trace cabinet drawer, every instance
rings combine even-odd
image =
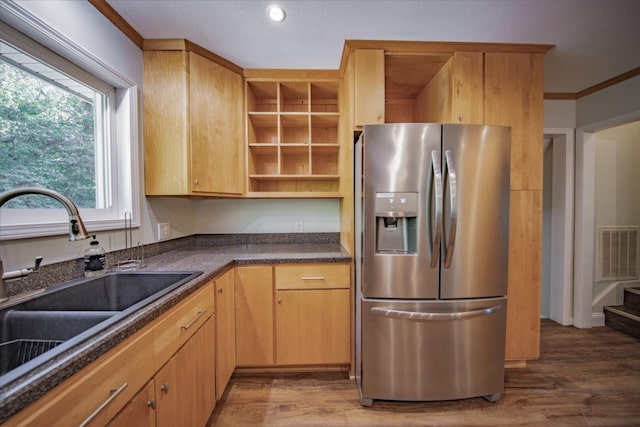
[[[154,373],[153,328],[146,328],[116,347],[53,390],[44,397],[8,421],[7,425],[61,426],[80,425],[99,426],[107,424],[144,385]]]
[[[324,264],[275,265],[275,277],[276,289],[325,289],[329,288],[336,289],[344,288],[348,289],[350,286],[350,266],[347,264],[339,264],[328,263]]]
[[[159,369],[199,328],[214,312],[214,283],[210,282],[169,312],[167,316],[159,322],[156,328],[156,333],[154,346],[156,363],[156,369]]]

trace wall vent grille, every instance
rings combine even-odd
[[[640,251],[640,226],[633,226],[631,227],[598,227],[598,272],[597,277],[599,281],[628,280],[639,279]]]

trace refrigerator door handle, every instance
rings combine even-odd
[[[450,150],[445,150],[446,169],[449,183],[450,203],[450,216],[449,237],[448,235],[444,264],[444,268],[449,268],[451,264],[455,244],[457,221],[457,179],[453,161],[453,156]]]
[[[433,190],[435,193],[435,217],[434,232],[431,253],[431,268],[436,268],[439,262],[442,228],[443,207],[442,184],[442,173],[440,165],[440,154],[436,149],[431,151],[432,165]]]
[[[490,315],[499,311],[502,308],[499,306],[493,306],[491,307],[468,311],[460,312],[418,312],[397,310],[381,307],[371,307],[371,313],[377,315],[395,319],[422,321],[439,321],[462,320],[481,316]]]

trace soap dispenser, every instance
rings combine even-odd
[[[105,273],[105,251],[99,244],[94,234],[90,243],[90,247],[84,252],[84,275],[87,277],[93,277],[101,275]]]

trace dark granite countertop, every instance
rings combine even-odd
[[[263,239],[224,239],[216,238],[211,240],[199,235],[198,240],[190,241],[190,244],[146,259],[145,266],[139,271],[203,271],[201,275],[187,282],[175,290],[114,324],[105,330],[19,377],[0,385],[0,423],[5,421],[98,358],[106,352],[164,313],[227,268],[244,264],[312,263],[317,262],[351,262],[351,256],[337,241],[313,240],[304,243],[292,242],[288,239],[269,239],[272,243],[265,243]]]

